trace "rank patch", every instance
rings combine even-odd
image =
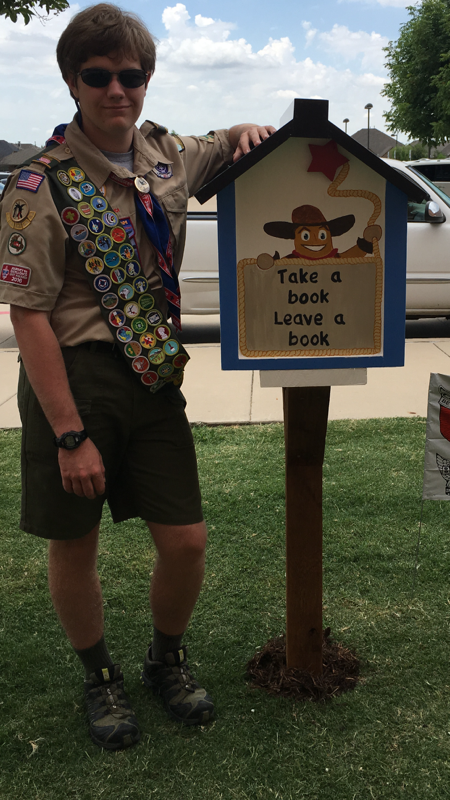
[[[173,172],[171,164],[166,164],[159,161],[153,169],[153,171],[159,178],[168,179],[173,176]]]
[[[23,189],[36,193],[44,180],[45,176],[34,173],[28,170],[23,169],[20,173],[17,182],[17,189]]]
[[[27,287],[30,281],[31,271],[31,268],[15,265],[3,264],[0,274],[0,281],[10,283],[19,286]]]

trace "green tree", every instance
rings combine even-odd
[[[42,11],[48,16],[53,11],[58,13],[69,7],[69,0],[0,0],[0,16],[4,16],[16,22],[19,16],[22,16],[25,24],[29,23],[33,16],[42,17]]]
[[[389,73],[390,80],[385,86],[382,94],[391,100],[391,109],[384,114],[389,132],[404,132],[414,139],[419,139],[430,147],[447,141],[450,137],[450,98],[445,96],[450,84],[450,0],[423,0],[421,5],[408,7],[409,20],[401,26],[400,35],[397,41],[391,42],[385,50],[387,57],[386,66]]]

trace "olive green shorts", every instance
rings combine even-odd
[[[53,442],[54,434],[30,385],[22,364],[19,377],[18,401],[22,424],[22,494],[21,529],[47,539],[75,539],[86,535],[101,519],[103,503],[107,500],[115,523],[137,516],[150,522],[172,525],[183,525],[197,523],[203,520],[194,445],[191,430],[184,411],[185,401],[179,389],[169,384],[154,395],[141,385],[125,362],[121,354],[104,343],[93,345],[88,344],[62,349],[70,385],[85,428],[102,455],[106,473],[106,494],[92,500],[67,493],[63,488],[58,462],[58,451]]]

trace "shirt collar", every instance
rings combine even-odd
[[[158,162],[171,163],[159,153],[156,148],[152,148],[152,143],[146,140],[137,127],[134,127],[133,136],[134,160],[134,171],[132,172],[125,168],[111,163],[103,154],[88,138],[79,127],[75,116],[73,120],[67,127],[65,133],[66,141],[75,159],[93,182],[98,186],[103,186],[112,171],[118,177],[123,179],[138,176],[144,176],[154,168]]]

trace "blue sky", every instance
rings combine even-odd
[[[408,19],[407,7],[411,0],[326,0],[311,3],[265,0],[187,0],[180,2],[134,0],[121,6],[138,14],[159,40],[157,68],[149,87],[143,115],[181,133],[205,133],[210,129],[248,121],[276,125],[294,97],[318,97],[330,100],[330,119],[343,128],[343,118],[349,118],[348,132],[352,133],[367,125],[366,103],[372,102],[371,125],[384,130],[383,111],[387,110],[387,101],[379,95],[386,78],[383,49],[391,39],[398,38],[400,25]],[[43,23],[35,20],[27,26],[0,19],[0,70],[2,81],[0,139],[43,142],[55,124],[72,118],[73,104],[58,71],[54,54],[57,39],[73,14],[91,3],[81,0],[64,13]]]

